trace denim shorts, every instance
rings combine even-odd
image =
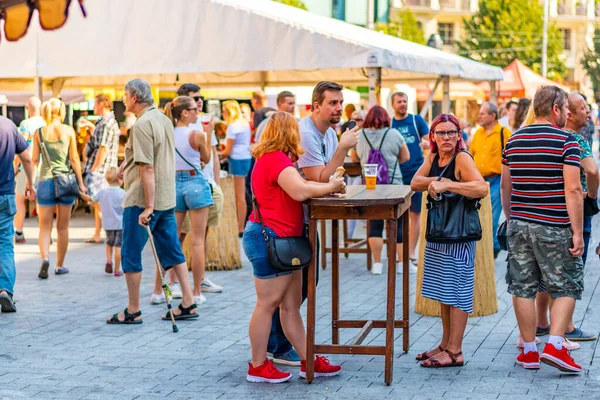
[[[38,205],[43,206],[54,206],[58,205],[69,206],[74,206],[77,197],[71,196],[62,196],[56,199],[55,192],[54,181],[55,180],[51,179],[38,182],[36,192],[36,201]]]
[[[248,222],[243,235],[243,247],[247,257],[252,264],[254,276],[260,279],[269,279],[290,274],[294,271],[281,271],[275,268],[269,263],[267,253],[267,246],[262,233],[262,228],[260,224],[255,222]],[[278,237],[277,236],[274,231],[266,226],[266,231],[268,236]]]
[[[211,188],[203,174],[200,174],[192,176],[189,171],[178,171],[176,174],[176,204],[175,211],[185,211],[199,209],[212,206],[213,204],[213,199],[211,191]]]
[[[416,213],[420,213],[422,208],[422,197],[423,193],[418,191],[415,191],[411,199],[411,204],[410,211]],[[403,176],[403,181],[404,185],[406,185],[410,186],[412,180],[414,176],[414,173],[413,175],[407,176]]]
[[[251,159],[233,159],[229,158],[229,174],[233,176],[243,177],[247,176],[250,171],[251,165]]]
[[[153,216],[150,221],[150,227],[153,235],[158,257],[164,269],[167,270],[172,267],[186,262],[177,234],[177,225],[173,209],[168,210],[154,211]],[[142,252],[148,239],[146,228],[142,226],[138,222],[139,216],[143,211],[142,207],[125,207],[123,217],[122,260],[122,266],[125,273],[142,271]]]

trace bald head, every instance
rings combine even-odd
[[[586,126],[588,122],[589,108],[584,98],[578,92],[574,92],[568,95],[568,105],[569,113],[567,119],[566,128],[578,132],[584,127]]]
[[[41,102],[39,98],[35,96],[29,98],[27,102],[26,107],[28,114],[29,117],[40,116],[40,114]]]

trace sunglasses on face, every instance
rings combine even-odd
[[[185,110],[192,111],[196,111],[197,113],[198,109],[197,107],[192,107],[194,108],[188,108]]]
[[[191,98],[193,98],[195,102],[197,102],[203,99],[202,98],[201,96],[194,96]]]
[[[453,138],[457,136],[458,132],[458,130],[449,130],[447,131],[436,131],[434,132],[437,137],[441,137],[446,136],[449,138]]]

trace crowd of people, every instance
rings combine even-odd
[[[136,118],[129,131],[124,160],[119,166],[118,152],[121,134],[110,98],[102,94],[96,96],[94,113],[100,117],[81,155],[75,131],[65,123],[65,104],[55,97],[43,103],[33,97],[27,105],[28,117],[18,128],[9,120],[0,116],[0,165],[7,174],[0,178],[0,300],[1,312],[14,312],[14,242],[24,243],[23,225],[26,199],[35,200],[39,222],[40,280],[49,278],[51,233],[56,216],[57,247],[54,274],[69,274],[65,262],[69,239],[69,221],[78,196],[88,203],[94,212],[95,232],[88,243],[101,243],[101,228],[105,229],[106,273],[125,277],[129,297],[126,308],[107,319],[108,324],[142,324],[140,301],[143,249],[147,241],[146,226],[151,228],[159,260],[168,274],[173,299],[182,299],[173,313],[176,320],[199,318],[197,306],[207,301],[203,293],[224,290],[206,277],[206,229],[220,225],[224,196],[220,187],[221,161],[226,160],[233,179],[238,232],[252,267],[257,300],[248,328],[252,352],[247,381],[277,383],[289,380],[293,374],[279,370],[274,364],[299,366],[301,378],[306,373],[306,333],[299,310],[307,295],[307,268],[283,269],[271,261],[269,239],[306,237],[307,231],[306,211],[302,203],[309,198],[345,192],[347,184],[356,183],[335,173],[348,159],[363,164],[377,163],[380,168],[378,184],[411,185],[410,237],[402,237],[402,219],[397,221],[397,260],[402,260],[402,242],[407,239],[412,273],[418,267],[415,251],[419,235],[423,192],[431,202],[448,192],[474,199],[491,196],[494,257],[503,249],[499,227],[502,212],[507,222],[508,264],[506,278],[520,329],[518,364],[528,369],[538,369],[541,361],[568,373],[582,371],[568,351],[578,348],[577,340],[595,340],[597,336],[575,328],[571,317],[583,290],[583,274],[600,180],[590,146],[595,130],[586,100],[578,93],[568,94],[556,86],[540,87],[534,98],[508,102],[501,110],[494,102],[483,102],[478,115],[478,128],[470,134],[453,114],[439,114],[430,125],[419,115],[408,113],[409,95],[398,91],[391,96],[392,116],[382,106],[374,106],[366,112],[343,106],[343,85],[328,81],[318,82],[313,91],[310,116],[295,118],[295,94],[285,91],[277,96],[277,109],[269,108],[263,91],[252,94],[252,109],[231,99],[222,103],[224,125],[205,114],[199,85],[184,84],[162,110],[156,106],[149,83],[135,78],[124,87],[125,110]],[[463,366],[462,342],[469,314],[473,312],[476,239],[442,243],[426,240],[421,294],[440,303],[443,331],[439,346],[416,356],[424,368]],[[374,260],[372,274],[382,274],[383,221],[371,221],[367,234]],[[314,363],[315,377],[338,375],[342,369],[318,354]],[[158,304],[167,301],[157,272],[151,303]],[[190,234],[192,283],[181,243]],[[59,177],[70,179],[80,194],[63,193]],[[538,335],[550,334],[542,353],[537,352]],[[224,144],[220,146],[217,133],[224,132]],[[356,123],[343,125],[342,116]]]

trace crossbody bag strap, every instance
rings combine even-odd
[[[415,129],[417,136],[418,134],[419,140],[420,142],[421,138],[421,135],[416,124],[416,117],[413,113],[413,125]]]
[[[44,160],[47,164],[49,169],[52,175],[55,176],[55,173],[51,165],[50,161],[51,159],[48,152],[42,131],[42,128],[39,128],[38,133],[39,133],[40,141],[40,148],[42,149],[43,155],[43,162]]]
[[[252,180],[251,181],[251,182],[252,201],[258,216],[260,224],[261,224],[262,232],[265,242],[268,242],[268,237],[261,213],[260,212],[259,205],[257,200],[255,194],[253,186],[254,186]]]
[[[442,180],[441,179],[444,175],[446,171],[453,163],[458,154],[462,153],[465,150],[458,152],[455,153],[450,162],[444,168],[440,174],[437,180],[438,181]]]
[[[503,152],[504,149],[504,145],[505,147],[504,140],[504,128],[505,127],[501,128],[500,134],[501,138],[501,148]]]
[[[175,146],[175,150],[176,152],[182,160],[186,163],[191,167],[192,167],[195,172],[198,173],[199,173],[199,170],[184,157],[183,156]]]

